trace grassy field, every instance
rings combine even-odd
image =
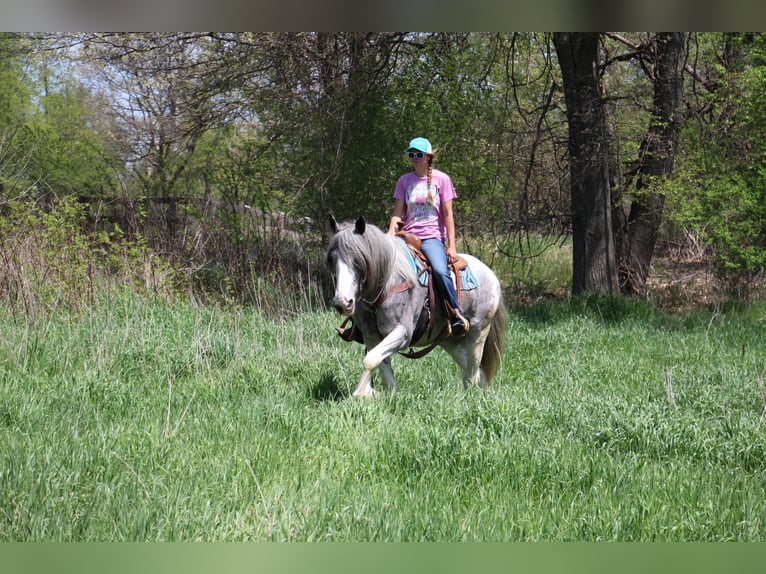
[[[401,392],[370,401],[347,398],[359,377],[362,347],[342,341],[333,333],[339,318],[328,311],[271,319],[255,310],[224,309],[114,295],[83,314],[51,313],[32,319],[5,310],[0,315],[0,541],[294,540],[303,541],[519,541],[532,540],[753,541],[766,539],[766,365],[765,304],[670,316],[643,302],[602,299],[544,302],[509,308],[510,322],[503,369],[489,390],[462,389],[457,368],[440,349],[418,361],[393,358]]]

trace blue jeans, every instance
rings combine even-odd
[[[448,261],[444,243],[438,239],[424,239],[422,243],[421,249],[431,264],[433,272],[436,287],[454,309],[460,310],[458,303],[457,296],[452,280],[450,271],[448,265]]]

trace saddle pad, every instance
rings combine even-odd
[[[406,254],[413,270],[418,277],[419,283],[423,286],[428,286],[429,272],[424,270],[421,262],[412,252],[410,248],[402,240],[402,248]],[[469,291],[478,288],[478,281],[468,265],[464,268],[460,271],[461,279],[461,291]],[[456,286],[455,275],[453,271],[452,274],[453,285]]]

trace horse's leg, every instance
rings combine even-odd
[[[463,366],[463,376],[462,380],[464,388],[471,386],[481,386],[481,379],[480,366],[482,346],[472,341],[466,341],[466,343],[471,343],[470,347],[467,346],[464,350],[465,362]]]
[[[489,333],[490,328],[489,324],[481,329],[472,325],[471,329],[467,335],[457,340],[448,339],[450,345],[442,345],[462,370],[463,375],[462,380],[464,388],[473,385],[483,387],[486,383],[486,378],[480,368],[481,361],[483,354],[484,343]]]
[[[391,357],[389,356],[380,363],[379,370],[380,374],[383,381],[386,385],[392,392],[396,392],[399,390],[391,365]]]
[[[407,334],[406,329],[402,326],[397,326],[377,345],[367,352],[363,360],[363,370],[358,384],[353,393],[354,397],[365,396],[374,396],[375,392],[371,385],[372,373],[378,367],[395,352],[403,348],[407,342]],[[382,377],[388,386],[393,381],[394,386],[396,385],[390,365],[386,365],[381,371]],[[390,376],[390,380],[385,380]]]
[[[485,343],[491,329],[491,323],[489,323],[480,330],[479,334],[473,342],[473,346],[468,350],[469,360],[469,369],[464,374],[464,387],[471,385],[476,385],[480,387],[485,387],[487,383],[486,377],[481,367]]]
[[[473,344],[472,348],[468,350],[469,360],[469,370],[464,373],[464,378],[463,382],[465,387],[472,384],[481,387],[485,387],[487,383],[486,377],[481,367],[485,343],[491,329],[491,324],[487,324],[484,328],[481,329]]]
[[[459,342],[449,339],[447,343],[443,343],[442,346],[462,370],[463,375],[462,379],[464,387],[467,387],[476,375],[478,363],[474,360],[473,345],[473,338],[469,339],[470,333],[459,340]],[[473,325],[471,329],[473,332]]]

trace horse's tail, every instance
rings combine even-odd
[[[485,341],[481,363],[481,367],[484,373],[488,385],[490,383],[501,365],[504,348],[508,317],[502,296],[501,295],[499,305],[493,317],[489,333]]]

